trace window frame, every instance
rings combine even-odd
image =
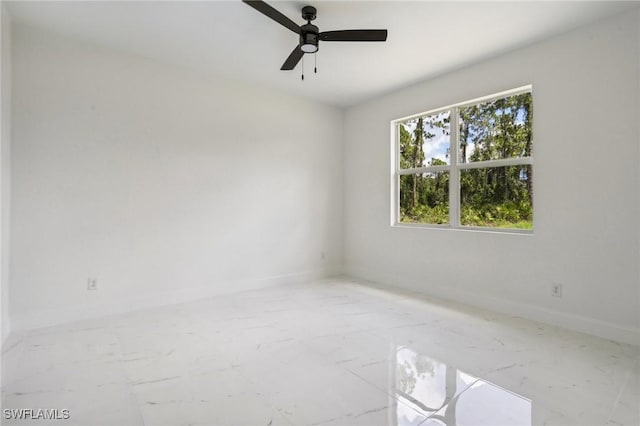
[[[465,107],[501,98],[527,93],[533,94],[533,86],[530,84],[516,88],[431,110],[396,119],[391,121],[391,201],[391,227],[464,230],[532,235],[535,228],[535,207],[536,203],[532,203],[533,212],[532,229],[503,228],[472,226],[460,225],[460,177],[463,170],[529,165],[533,167],[535,144],[531,145],[531,154],[527,157],[521,157],[463,163],[458,163],[459,149],[459,109]],[[450,149],[449,165],[430,166],[405,169],[400,169],[400,124],[409,120],[429,115],[436,115],[446,111],[450,111]],[[400,221],[400,176],[423,173],[433,173],[436,172],[449,172],[449,224],[406,223]]]

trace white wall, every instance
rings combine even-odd
[[[4,2],[0,7],[1,20],[0,35],[1,56],[0,61],[1,66],[0,75],[1,84],[0,91],[2,102],[0,108],[1,113],[0,122],[0,228],[0,318],[1,342],[4,343],[10,332],[9,303],[10,251],[9,252],[10,234],[11,171],[11,21]]]
[[[226,80],[222,80],[81,43],[14,23],[14,92],[13,197],[11,317],[16,330],[68,320],[268,285],[285,280],[314,278],[340,272],[342,257],[342,114],[341,110]],[[87,277],[97,277],[99,290],[87,291]]]
[[[635,12],[589,26],[539,44],[451,73],[349,109],[345,118],[345,269],[354,276],[478,305],[621,340],[639,343],[640,306],[639,247],[639,159],[638,95],[639,65],[638,16]],[[403,116],[533,83],[534,109],[534,236],[451,230],[392,228],[390,224],[390,121]],[[560,300],[549,295],[552,281],[564,284],[564,297]]]

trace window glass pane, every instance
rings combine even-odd
[[[400,222],[405,223],[438,224],[449,224],[449,172],[438,172],[436,173],[428,173],[405,175],[400,175]]]
[[[470,226],[527,229],[532,229],[532,219],[533,215],[532,202],[532,166],[527,165],[499,167],[462,170],[460,177],[460,187],[461,225]]]
[[[531,156],[532,144],[532,100],[531,93],[524,93],[459,108],[459,163],[464,163]]]
[[[403,122],[399,124],[400,164],[400,169],[405,169],[450,164],[450,130],[449,125],[450,111],[446,111],[438,114],[423,116]]]

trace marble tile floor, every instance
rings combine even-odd
[[[462,305],[361,284],[349,279],[334,279],[224,295],[205,300],[41,329],[11,337],[3,352],[2,424],[109,425],[456,425],[640,425],[640,348]],[[67,409],[69,419],[43,420],[48,414],[62,417]],[[35,420],[9,419],[19,414],[42,418]]]

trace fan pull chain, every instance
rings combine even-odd
[[[302,71],[301,78],[302,82],[304,79],[304,56],[303,55],[302,60],[301,73]]]
[[[317,51],[314,55],[314,74],[317,73],[317,54],[318,56]]]

